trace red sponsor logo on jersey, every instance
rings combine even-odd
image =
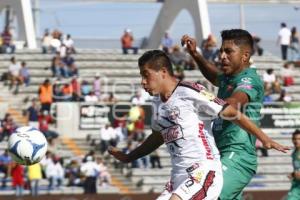
[[[205,135],[203,129],[204,131],[204,125],[203,123],[199,123],[198,128],[199,126],[199,133],[198,137],[201,138],[203,144],[206,151],[206,158],[209,160],[213,160],[213,158],[212,151]]]
[[[162,131],[162,135],[165,143],[173,142],[174,141],[179,139],[183,137],[182,131],[181,130],[179,126],[178,125],[174,125],[176,126],[173,126]]]

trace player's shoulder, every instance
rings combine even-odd
[[[178,85],[178,89],[182,91],[190,92],[191,91],[200,92],[206,89],[205,88],[205,87],[199,83],[197,82],[185,81],[181,81]]]
[[[236,82],[239,83],[255,85],[262,85],[262,82],[260,76],[257,74],[256,69],[252,68],[250,68],[245,71],[245,72],[240,74],[240,75],[236,77]]]

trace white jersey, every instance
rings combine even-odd
[[[215,143],[211,128],[212,119],[217,118],[220,111],[224,108],[225,102],[217,98],[206,90],[203,86],[197,83],[184,82],[180,82],[169,99],[165,103],[158,96],[153,99],[153,110],[152,129],[161,133],[167,146],[168,151],[171,155],[172,167],[171,181],[175,181],[183,175],[187,174],[186,169],[196,163],[215,163],[215,170],[221,171],[220,156]]]

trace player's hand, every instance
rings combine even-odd
[[[190,37],[189,35],[183,35],[181,39],[181,45],[186,48],[189,53],[192,54],[196,52],[197,52],[197,44],[195,39]]]
[[[129,157],[127,154],[123,153],[120,149],[110,146],[108,148],[108,152],[118,160],[120,160],[122,162],[126,163],[130,162]]]
[[[269,140],[265,142],[263,142],[263,144],[264,148],[269,149],[274,149],[278,151],[280,151],[284,153],[287,153],[291,148],[287,146],[284,146],[270,139],[271,140]]]

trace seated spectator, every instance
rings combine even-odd
[[[104,96],[103,101],[109,103],[111,103],[112,104],[117,102],[118,100],[111,91],[108,95],[109,96]]]
[[[69,67],[75,63],[75,59],[71,56],[71,54],[67,52],[66,56],[64,57],[63,57],[62,61]]]
[[[44,54],[48,53],[49,50],[51,50],[51,44],[52,36],[50,34],[48,29],[45,29],[45,31],[41,41],[42,45],[42,53]]]
[[[89,94],[84,97],[85,102],[94,103],[98,102],[98,98],[95,94],[94,91],[91,91]]]
[[[163,38],[162,37],[161,43],[162,49],[165,53],[169,54],[171,52],[173,44],[173,40],[170,36],[169,32],[166,31]]]
[[[281,73],[281,78],[283,81],[283,85],[285,86],[289,86],[294,85],[294,80],[293,76],[295,72],[294,71],[292,68],[292,63],[287,62],[287,64],[286,62],[281,70],[280,75]]]
[[[143,98],[141,89],[137,89],[136,94],[132,99],[131,102],[133,105],[141,105],[145,104],[146,100]]]
[[[180,47],[177,45],[176,44],[173,48],[172,53],[171,52],[169,56],[171,61],[175,66],[182,65],[180,66],[185,66],[186,62],[186,55],[185,53],[181,51]]]
[[[68,180],[67,186],[79,186],[80,184],[80,166],[77,160],[76,159],[72,159],[70,163],[65,167],[65,171],[66,177]]]
[[[156,150],[151,153],[150,154],[150,159],[151,167],[154,168],[162,168],[160,160],[160,156],[159,155],[158,150]]]
[[[217,43],[216,38],[211,34],[210,34],[203,44],[201,51],[202,50],[203,57],[207,60],[213,63],[215,63],[217,58],[218,58],[218,54]]]
[[[48,141],[50,138],[54,138],[54,139],[58,137],[58,133],[54,132],[56,131],[49,130],[49,124],[53,123],[53,119],[52,118],[48,112],[48,111],[44,110],[38,118],[39,124],[39,130],[44,134]]]
[[[3,153],[3,154],[0,155],[0,172],[4,173],[4,176],[2,178],[2,183],[1,188],[5,188],[6,186],[7,179],[9,175],[9,168],[12,162],[12,159],[10,155],[9,154],[7,149],[5,149]]]
[[[39,107],[37,105],[36,99],[32,99],[32,103],[30,107],[28,108],[26,112],[27,112],[26,117],[27,115],[28,125],[30,126],[38,129],[38,124],[40,123],[38,123]]]
[[[70,34],[67,34],[66,38],[63,40],[63,44],[67,47],[67,53],[71,54],[72,53],[76,53],[74,45],[74,43],[73,39],[72,39]]]
[[[13,43],[12,39],[12,35],[10,31],[8,26],[6,26],[2,34],[1,33],[2,41],[2,51],[0,52],[7,53],[14,53],[15,51],[15,45]]]
[[[101,97],[101,91],[102,93],[101,88],[101,80],[99,74],[97,74],[96,73],[95,78],[93,82],[93,89],[95,93],[95,94],[98,98],[99,100]]]
[[[50,162],[46,169],[46,176],[49,182],[48,189],[48,191],[52,190],[56,187],[59,188],[63,182],[64,174],[64,170],[60,162],[59,163],[60,159],[57,156],[53,155],[52,158],[52,162]]]
[[[62,33],[60,31],[56,30],[55,29],[52,33],[52,40],[50,42],[50,46],[52,53],[55,53],[60,52],[61,41],[61,37]]]
[[[104,127],[100,129],[100,150],[101,154],[104,154],[106,151],[109,145],[117,146],[116,145],[116,135],[115,131],[110,124],[111,123],[107,123]]]
[[[64,86],[63,86],[61,91],[63,98],[64,101],[71,101],[72,99],[73,91],[72,91],[73,89],[71,85],[72,84],[66,83],[65,82]]]
[[[79,76],[78,68],[76,66],[74,62],[72,65],[67,68],[68,72],[67,73],[68,77]]]
[[[81,86],[81,93],[83,96],[83,97],[87,95],[92,91],[92,87],[91,86],[88,82],[89,81],[83,80]]]
[[[264,52],[263,48],[259,45],[259,43],[261,40],[261,38],[257,36],[253,35],[253,52],[254,50],[253,54],[257,54],[256,53],[260,56],[264,55],[263,54],[263,50]]]
[[[60,54],[61,59],[62,58],[66,57],[67,53],[67,48],[65,44],[61,43],[59,50]]]
[[[59,65],[61,61],[61,58],[59,53],[55,53],[57,54],[52,58],[51,63],[52,78],[53,77],[58,77],[60,76]]]
[[[134,39],[132,33],[130,29],[125,29],[123,36],[121,38],[121,42],[122,46],[123,54],[128,54],[128,50],[133,50],[133,53],[136,54],[138,53],[138,48],[133,46],[133,43]]]
[[[182,66],[178,65],[179,66],[175,66],[174,73],[174,75],[178,80],[182,81],[184,79],[185,75],[184,74],[184,70]]]
[[[18,92],[19,86],[22,82],[22,79],[20,73],[21,68],[19,64],[19,63],[16,62],[15,57],[12,57],[10,61],[11,61],[11,65],[10,63],[8,71],[8,75],[10,82],[10,87],[8,88],[12,89],[14,85],[15,86],[16,86],[14,93],[17,94]]]
[[[282,89],[279,97],[277,100],[277,101],[284,102],[291,102],[292,101],[292,97],[288,94],[287,94],[286,90],[283,89],[283,91]]]
[[[8,139],[10,135],[14,132],[17,127],[17,126],[12,117],[9,113],[6,113],[4,119],[2,121],[2,125],[0,137],[0,141],[4,140],[7,136],[7,140]]]
[[[100,180],[100,185],[103,186],[111,185],[111,174],[110,174],[106,165],[103,161],[104,160],[100,157],[97,158],[97,163],[99,167],[100,172],[99,176]]]
[[[81,89],[80,82],[78,80],[77,76],[73,76],[71,81],[72,91],[73,92],[72,96],[72,100],[75,101],[81,101]]]
[[[265,73],[263,74],[263,78],[265,91],[272,94],[273,93],[280,93],[281,89],[280,88],[280,84],[275,74],[273,72],[275,71],[272,69],[267,69]]]
[[[59,77],[68,78],[69,76],[68,68],[67,67],[64,62],[60,61],[58,66],[59,68],[58,67]]]
[[[27,66],[25,61],[21,62],[20,77],[22,83],[25,83],[26,86],[29,86],[30,80],[30,75],[29,70]]]

